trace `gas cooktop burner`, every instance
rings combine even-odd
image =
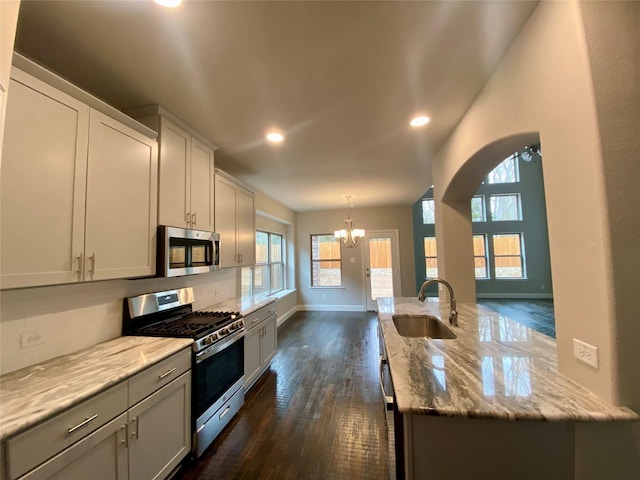
[[[184,337],[197,339],[214,332],[233,322],[240,317],[239,312],[191,312],[181,318],[154,324],[135,330],[134,334],[143,335],[150,335],[176,337]]]

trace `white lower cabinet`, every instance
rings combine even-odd
[[[185,349],[126,380],[52,418],[6,441],[6,473],[9,480],[70,480],[80,479],[103,480],[164,480],[191,451],[191,388],[190,349]]]
[[[129,409],[129,480],[160,480],[166,478],[171,472],[189,452],[191,447],[190,403],[191,383],[191,373],[187,372],[169,384],[136,405]]]
[[[73,445],[56,456],[20,478],[26,480],[57,480],[80,479],[103,480],[124,480],[128,478],[127,463],[126,434],[127,414],[123,413],[99,429]]]
[[[267,306],[252,313],[245,318],[245,327],[247,331],[245,335],[244,356],[244,363],[245,391],[248,390],[268,367],[276,352],[277,348],[277,319],[275,308]]]

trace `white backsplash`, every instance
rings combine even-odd
[[[198,309],[236,298],[237,269],[227,269],[219,272],[170,279],[156,278],[133,280],[118,280],[12,290],[0,292],[0,373],[5,373],[72,352],[121,336],[123,305],[123,298],[144,293],[188,286],[194,287],[195,304],[193,308]]]

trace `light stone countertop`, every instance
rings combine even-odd
[[[193,344],[193,339],[124,336],[70,354],[57,357],[47,361],[0,376],[0,441],[10,436],[51,417],[72,406],[122,381],[152,365]]]
[[[221,311],[238,312],[245,317],[259,309],[276,301],[276,299],[272,297],[258,296],[249,297],[237,298],[201,309],[201,311]]]
[[[424,338],[408,338],[399,335],[391,317],[396,313],[413,314],[427,313],[437,317],[448,325],[449,304],[433,298],[423,303],[414,298],[378,298],[378,315],[387,352],[389,366],[398,408],[401,413],[516,420],[573,421],[633,421],[639,418],[632,410],[610,404],[558,372],[557,365],[556,343],[553,339],[499,314],[470,303],[458,303],[458,327],[450,326],[458,338],[447,340],[436,340]]]

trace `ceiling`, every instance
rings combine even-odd
[[[356,207],[413,204],[431,185],[431,160],[474,100],[536,6],[537,2],[503,1],[348,2],[228,2],[187,0],[179,9],[166,9],[146,0],[129,1],[22,1],[15,48],[118,108],[159,103],[218,146],[215,164],[295,211],[344,208],[348,194]],[[278,128],[287,134],[284,142],[275,146],[263,139],[268,128]],[[415,113],[424,113],[433,120],[417,130],[407,124]]]

